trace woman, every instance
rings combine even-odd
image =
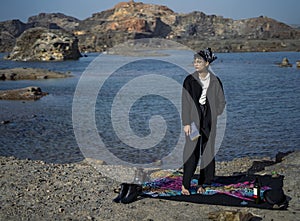
[[[183,154],[184,160],[183,170],[182,195],[189,195],[190,182],[194,174],[201,154],[200,175],[198,182],[199,187],[196,193],[204,193],[205,191],[202,185],[211,183],[215,174],[215,155],[214,151],[216,132],[217,116],[221,114],[225,107],[225,99],[221,81],[220,79],[213,74],[210,68],[210,65],[216,58],[209,47],[208,49],[200,51],[194,55],[194,66],[196,70],[193,74],[188,75],[184,81],[183,85],[182,100],[182,121],[186,137],[186,141]],[[194,123],[199,131],[200,137],[195,140],[191,140],[190,136],[192,123]]]

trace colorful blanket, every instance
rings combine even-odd
[[[161,177],[162,174],[157,174],[157,177],[154,176],[152,181],[143,183],[143,194],[147,196],[156,197],[161,197],[176,196],[181,195],[182,177],[182,173],[178,172],[169,172],[169,174]],[[242,200],[254,201],[253,194],[253,186],[254,180],[255,179],[236,183],[227,184],[215,182],[210,185],[204,185],[205,191],[204,195],[208,195],[223,194],[235,197]],[[193,179],[191,182],[190,192],[192,195],[197,193],[198,185],[197,180]],[[262,186],[260,193],[261,198],[263,198],[263,192],[271,188],[272,187],[266,186]]]

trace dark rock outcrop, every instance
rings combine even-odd
[[[42,92],[41,88],[34,86],[30,86],[32,87],[28,87],[19,89],[10,90],[0,91],[0,100],[37,100],[44,96],[45,96],[49,93],[43,92]]]
[[[70,77],[70,74],[66,73],[57,72],[43,69],[27,68],[14,68],[10,69],[0,69],[0,80],[34,80],[59,78],[63,78]]]
[[[78,47],[78,39],[73,35],[63,30],[51,30],[43,28],[32,28],[27,30],[17,39],[16,44],[12,51],[6,58],[11,60],[26,61],[48,61],[52,60],[59,61],[70,59],[77,59],[81,56]]]
[[[289,61],[286,57],[284,58],[283,59],[281,63],[280,62],[280,67],[292,67],[292,63],[291,65]]]

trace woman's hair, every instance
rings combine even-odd
[[[218,58],[212,53],[211,48],[208,48],[204,50],[201,50],[195,54],[194,55],[194,60],[198,58],[202,58],[203,59],[207,62],[211,63]]]

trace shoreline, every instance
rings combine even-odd
[[[223,211],[231,211],[247,213],[251,213],[265,220],[282,221],[297,220],[300,214],[300,204],[299,200],[300,192],[299,183],[300,179],[297,175],[300,164],[300,150],[289,154],[283,157],[281,162],[274,163],[270,166],[266,166],[265,162],[274,162],[274,159],[266,158],[238,158],[231,161],[225,161],[217,162],[216,169],[216,175],[223,176],[246,172],[250,170],[251,168],[255,170],[265,168],[257,173],[262,175],[267,174],[277,173],[285,176],[283,189],[286,195],[291,198],[289,205],[288,210],[284,211],[278,210],[265,210],[253,208],[247,208],[197,204],[182,202],[147,198],[143,198],[130,204],[116,204],[111,201],[117,195],[113,190],[119,187],[120,183],[102,175],[89,164],[87,159],[77,163],[63,164],[48,164],[41,161],[21,160],[14,157],[6,157],[0,156],[1,170],[1,205],[0,220],[64,220],[149,220],[209,220],[209,213],[219,213]],[[257,167],[261,162],[262,168]]]

